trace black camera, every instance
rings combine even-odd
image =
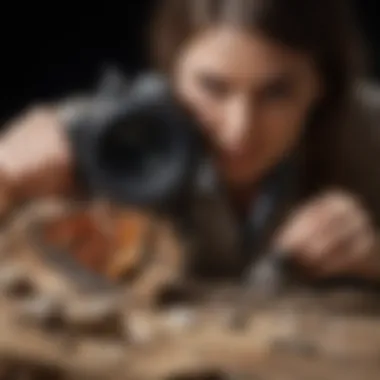
[[[121,86],[121,76],[110,79],[110,73],[85,111],[77,113],[70,123],[71,139],[81,177],[85,179],[93,193],[122,203],[147,206],[163,204],[176,198],[185,190],[192,178],[202,151],[199,129],[191,115],[181,106],[173,94],[166,78],[157,74],[147,74],[138,78],[129,85]]]

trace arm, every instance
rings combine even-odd
[[[380,278],[380,170],[378,163],[380,156],[380,87],[374,84],[364,84],[363,86],[359,86],[356,95],[357,106],[354,110],[355,114],[343,141],[341,154],[342,162],[338,166],[343,172],[346,183],[343,184],[352,189],[362,201],[375,232],[375,243],[370,250],[368,264],[363,267],[362,274],[363,277],[372,281],[379,282]]]
[[[116,67],[108,67],[101,78],[96,91],[88,95],[67,98],[54,104],[36,107],[24,113],[15,120],[11,121],[0,139],[0,213],[14,204],[25,199],[50,195],[66,194],[75,188],[75,165],[76,149],[82,149],[73,144],[71,130],[73,120],[84,117],[90,120],[105,112],[113,101],[118,99],[128,91],[128,84],[122,73]],[[84,132],[82,138],[86,138],[86,132]]]
[[[9,123],[0,139],[0,181],[1,185],[0,198],[0,214],[4,213],[18,203],[31,198],[72,193],[75,187],[74,164],[73,160],[74,154],[66,129],[69,124],[68,112],[71,108],[71,116],[74,112],[80,112],[80,104],[79,99],[73,99],[69,102],[65,101],[54,105],[47,105],[35,107],[27,111]]]
[[[361,273],[361,277],[375,283],[380,283],[380,232],[377,232],[376,242],[372,248],[368,256],[372,258],[372,260],[368,260],[363,267],[359,274]]]
[[[360,95],[347,111],[348,120],[344,124],[338,139],[334,145],[334,154],[328,162],[331,173],[331,183],[327,183],[323,193],[317,194],[298,209],[284,226],[281,239],[286,251],[293,252],[296,259],[314,275],[324,277],[354,276],[377,282],[380,280],[380,171],[378,163],[380,155],[380,98],[376,89],[362,88],[358,94]]]

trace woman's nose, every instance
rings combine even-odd
[[[244,142],[248,137],[248,135],[252,126],[252,116],[253,112],[248,101],[244,99],[238,98],[232,101],[226,106],[224,114],[224,119],[222,142],[229,150],[233,150],[238,149]]]

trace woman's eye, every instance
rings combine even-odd
[[[290,97],[292,94],[293,89],[292,84],[287,81],[283,80],[279,80],[274,82],[267,85],[261,92],[261,99],[265,101],[274,101],[283,100]]]
[[[213,97],[218,98],[223,98],[227,96],[229,92],[229,88],[228,84],[224,81],[222,79],[204,75],[199,77],[199,83],[203,90]]]

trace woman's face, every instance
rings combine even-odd
[[[296,52],[261,36],[228,27],[217,27],[203,32],[188,42],[181,52],[175,66],[175,85],[180,97],[194,112],[201,124],[215,151],[218,164],[229,182],[238,185],[258,179],[268,170],[282,159],[298,142],[310,111],[321,96],[321,88],[314,62],[307,56]]]

